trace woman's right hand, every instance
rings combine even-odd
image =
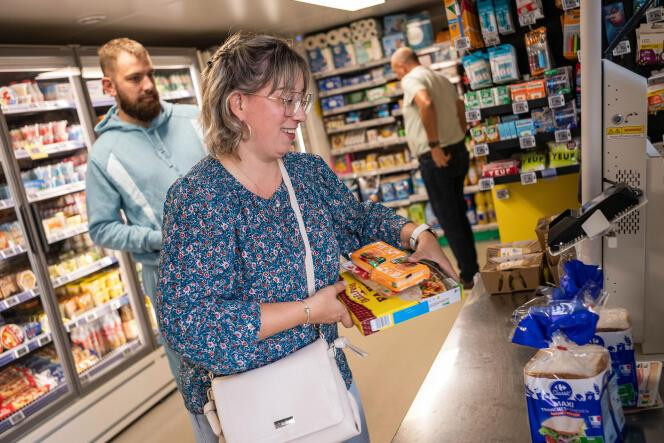
[[[352,318],[346,306],[337,299],[337,294],[345,290],[346,284],[344,281],[339,281],[333,285],[327,286],[321,289],[311,296],[306,301],[310,309],[310,324],[329,324],[341,322],[345,328],[349,328],[353,326]]]

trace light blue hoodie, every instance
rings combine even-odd
[[[157,265],[162,242],[161,233],[163,206],[168,189],[178,178],[183,176],[201,159],[206,155],[198,124],[198,109],[191,105],[174,105],[161,101],[162,111],[146,128],[125,122],[118,117],[116,106],[112,107],[105,117],[95,128],[98,136],[89,156],[86,189],[90,236],[95,243],[106,248],[131,252],[137,261],[150,266]],[[122,209],[126,223],[121,214]]]

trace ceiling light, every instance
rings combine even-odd
[[[385,0],[295,0],[304,3],[349,11],[354,11],[386,3]]]
[[[78,25],[87,26],[97,24],[106,20],[108,16],[102,15],[92,15],[88,16],[82,17],[77,20]]]

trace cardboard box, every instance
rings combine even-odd
[[[399,292],[417,284],[430,277],[430,269],[424,264],[407,262],[408,254],[401,250],[393,247],[387,243],[378,241],[367,245],[351,253],[351,261],[358,267],[369,273],[371,280],[396,292]]]
[[[510,258],[527,255],[542,252],[541,244],[536,240],[527,240],[523,241],[513,242],[489,246],[486,251],[487,261],[498,261],[505,258]]]
[[[542,250],[545,255],[545,265],[547,268],[550,275],[550,278],[548,282],[559,285],[564,263],[568,261],[576,258],[576,252],[574,248],[567,251],[563,254],[556,256],[551,255],[547,252],[548,232],[549,223],[556,217],[552,216],[550,217],[544,217],[539,219],[536,225],[535,232]]]
[[[488,293],[493,294],[504,294],[522,291],[531,291],[536,289],[540,285],[543,256],[542,252],[541,253],[528,254],[517,260],[507,260],[501,263],[490,261],[482,268],[481,273],[484,285]]]
[[[369,335],[378,331],[389,328],[421,315],[438,310],[461,300],[462,296],[462,288],[452,280],[444,277],[432,269],[432,277],[420,284],[421,295],[414,299],[407,296],[398,295],[388,296],[371,289],[360,281],[360,279],[349,272],[344,272],[340,275],[347,283],[346,291],[339,295],[339,300],[348,307],[354,324],[363,335]]]
[[[471,45],[471,49],[476,49],[484,47],[484,42],[482,38],[476,6],[474,1],[460,0],[444,0],[445,10],[449,28],[450,38],[452,42],[461,37],[468,37]]]

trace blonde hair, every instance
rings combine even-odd
[[[200,119],[204,134],[204,139],[210,153],[217,155],[234,153],[244,136],[246,124],[232,112],[229,101],[230,95],[235,92],[254,93],[271,84],[270,94],[279,88],[292,91],[298,79],[303,78],[305,92],[309,82],[307,63],[286,41],[273,36],[236,33],[228,38],[212,57],[202,74],[202,98]]]
[[[99,60],[102,71],[105,76],[110,76],[113,72],[115,67],[115,63],[120,53],[125,52],[135,56],[140,59],[149,59],[149,53],[142,44],[134,40],[127,38],[116,38],[103,45],[98,51]]]

